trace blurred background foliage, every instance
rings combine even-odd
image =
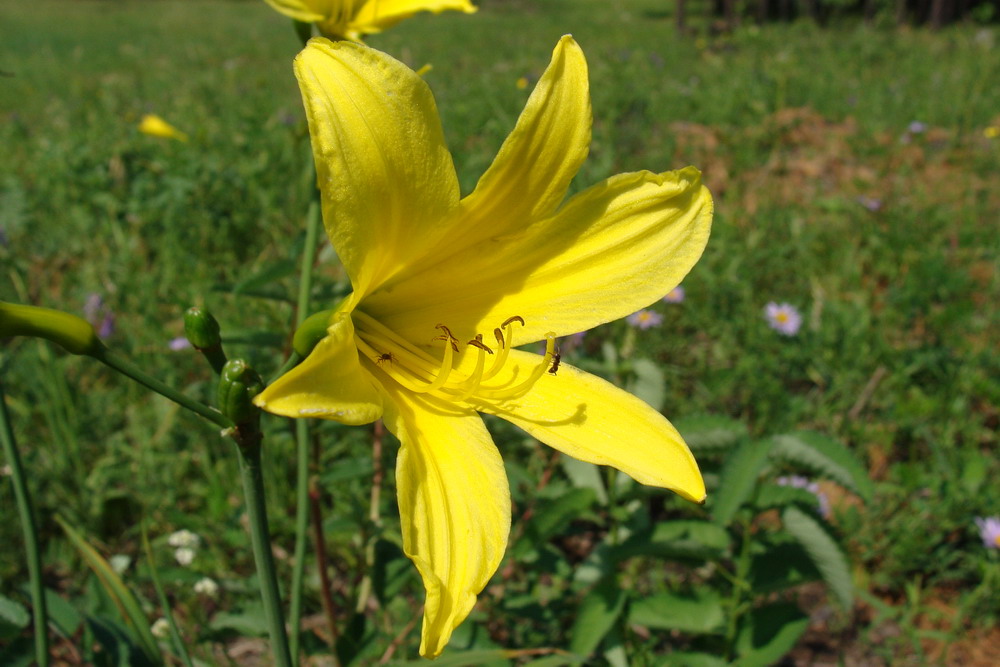
[[[699,166],[717,199],[717,221],[705,256],[686,280],[683,303],[655,305],[663,324],[640,332],[619,321],[590,332],[563,360],[603,373],[659,405],[699,447],[714,499],[701,509],[593,469],[582,471],[502,422],[489,423],[505,456],[516,508],[508,558],[448,651],[479,651],[447,665],[576,660],[561,654],[498,654],[497,647],[564,649],[602,664],[695,664],[695,653],[742,660],[769,646],[761,664],[841,659],[848,664],[918,663],[989,664],[1000,606],[998,559],[981,542],[972,518],[1000,514],[995,453],[1000,415],[1000,288],[996,226],[1000,202],[1000,48],[993,3],[816,3],[818,24],[807,4],[735,4],[727,25],[724,5],[688,2],[680,35],[676,4],[657,0],[483,0],[478,15],[421,16],[369,41],[415,68],[425,64],[465,193],[471,190],[516,119],[531,89],[560,34],[573,33],[589,58],[594,114],[594,144],[574,191],[621,171]],[[187,305],[206,305],[222,323],[227,352],[248,358],[267,378],[288,350],[303,219],[309,197],[307,132],[290,64],[299,44],[288,23],[261,2],[74,2],[0,3],[0,298],[85,313],[113,323],[106,341],[172,385],[211,402],[210,370],[192,350],[170,350]],[[232,446],[196,418],[94,364],[35,341],[4,341],[1,371],[42,523],[47,585],[65,601],[59,655],[70,662],[111,660],[113,642],[136,642],[107,596],[55,520],[60,516],[106,557],[127,556],[122,575],[151,621],[160,616],[140,542],[140,519],[151,533],[156,564],[183,633],[203,661],[245,663],[260,651],[261,623]],[[392,481],[393,445],[373,462],[371,430],[324,424],[315,430],[315,471],[334,603],[342,610],[339,655],[360,665],[415,656],[422,591],[412,566],[401,555]],[[292,534],[294,468],[291,426],[268,418],[267,467],[276,556],[287,575]],[[0,521],[0,594],[13,605],[25,603],[20,528]],[[310,569],[304,649],[329,654],[317,575]],[[327,304],[349,287],[328,246],[321,255],[314,304]],[[804,314],[800,333],[784,337],[768,327],[762,310],[769,301],[789,302]],[[192,137],[186,144],[142,135],[135,128],[145,113],[159,114]],[[201,535],[202,546],[189,566],[174,559],[166,536],[182,527]],[[776,548],[788,564],[770,589],[752,565]],[[824,519],[810,490],[775,483],[791,475],[809,475],[831,504]],[[16,656],[27,639],[15,620],[0,626],[0,645]],[[769,446],[806,432],[808,436],[797,458],[776,456]],[[725,467],[749,443],[772,443],[737,472]],[[191,589],[205,575],[223,587],[213,600]],[[384,470],[385,486],[371,520],[372,477]],[[371,576],[373,596],[358,600],[365,573]],[[13,510],[6,484],[0,494],[5,517]]]

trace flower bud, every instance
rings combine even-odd
[[[244,361],[239,358],[227,361],[221,372],[217,395],[219,407],[222,413],[238,425],[253,421],[259,414],[258,408],[252,404],[252,398],[263,390],[264,384],[260,376]]]
[[[196,307],[191,307],[184,313],[184,321],[185,335],[194,347],[198,349],[207,349],[221,344],[220,327],[216,319],[206,310]]]
[[[312,350],[327,334],[331,319],[336,309],[317,312],[305,319],[295,332],[293,339],[293,349],[303,358],[307,357]]]
[[[24,335],[44,338],[58,344],[72,354],[93,356],[101,351],[104,347],[93,326],[82,318],[65,312],[40,307],[0,302],[0,337],[8,337]]]

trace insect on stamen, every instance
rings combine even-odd
[[[552,357],[552,364],[548,371],[549,374],[556,375],[560,364],[561,359],[561,355],[557,347],[555,352]]]
[[[395,356],[390,352],[379,354],[374,360],[376,365],[380,367],[384,364],[388,363],[391,364],[395,361]]]

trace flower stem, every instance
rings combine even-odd
[[[0,383],[0,437],[5,457],[11,470],[11,476],[24,538],[30,584],[34,625],[35,653],[37,663],[41,667],[47,667],[49,663],[47,624],[47,610],[41,576],[41,560],[38,541],[37,527],[35,523],[31,499],[6,406],[2,383]]]
[[[108,349],[103,348],[91,354],[94,358],[145,386],[225,429],[234,427],[234,423],[229,419],[216,410],[209,407],[200,402],[190,398],[148,374],[133,363]]]
[[[295,544],[290,608],[291,654],[293,664],[298,664],[300,625],[306,547],[308,542],[309,512],[309,424],[305,419],[296,420],[296,454],[297,458]],[[315,259],[321,219],[317,190],[312,185],[312,195],[306,217],[306,235],[303,251],[296,311],[296,330],[309,314]],[[283,368],[281,374],[302,360],[294,350]],[[309,168],[310,173],[315,174],[314,168]]]
[[[261,460],[261,435],[258,428],[240,426],[233,435],[238,447],[241,475],[248,515],[253,553],[272,645],[272,650],[277,667],[291,667],[292,663],[289,650],[271,546],[266,507]]]

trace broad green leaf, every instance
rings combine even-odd
[[[162,664],[162,655],[158,645],[150,630],[150,625],[137,599],[105,559],[84,540],[67,522],[57,515],[56,520],[65,532],[69,540],[97,577],[106,593],[115,603],[137,639],[142,650],[148,659],[157,664]]]
[[[728,525],[740,507],[750,499],[758,482],[758,478],[767,459],[772,444],[769,439],[759,441],[746,441],[728,456],[720,474],[718,490],[708,496],[712,502],[711,510],[714,521],[720,525]]]
[[[564,455],[560,459],[560,464],[575,488],[590,488],[601,505],[606,505],[608,501],[607,493],[598,466]]]
[[[703,590],[690,595],[662,593],[634,601],[630,604],[629,623],[655,629],[673,630],[695,634],[716,634],[723,631],[725,618],[721,600],[719,594],[711,590]]]
[[[626,599],[626,593],[616,583],[612,576],[603,580],[585,596],[580,606],[572,628],[569,650],[578,655],[589,656],[595,651],[623,611]]]
[[[811,516],[793,505],[783,510],[782,519],[785,530],[793,536],[804,548],[843,609],[850,610],[853,605],[853,586],[848,562],[841,548],[818,517]]]
[[[649,555],[669,559],[702,561],[720,558],[729,547],[730,539],[728,532],[720,526],[710,522],[694,520],[662,521],[647,531],[638,532],[629,537],[625,542],[612,550],[611,557],[618,560],[641,555]]]
[[[831,479],[859,495],[867,502],[871,500],[874,490],[874,486],[865,468],[852,451],[839,442],[825,435],[814,432],[803,431],[771,437],[773,444],[771,451],[772,458],[792,463],[807,469],[813,474]]]
[[[65,638],[71,638],[76,634],[84,620],[83,615],[61,596],[51,589],[44,590],[49,623]]]
[[[241,611],[233,613],[229,612],[219,612],[214,615],[209,623],[209,627],[214,630],[232,630],[243,636],[266,636],[268,632],[268,626],[266,616],[262,604],[251,604]]]
[[[660,367],[653,360],[646,358],[634,358],[631,363],[635,377],[628,387],[629,391],[658,411],[662,411],[666,398],[665,377]]]
[[[775,508],[780,508],[791,505],[797,505],[816,511],[819,507],[819,499],[815,494],[806,489],[769,483],[761,485],[754,500],[754,507],[759,511]]]
[[[8,639],[16,635],[30,624],[31,620],[31,616],[27,608],[23,605],[5,596],[0,595],[0,639]]]
[[[809,618],[794,605],[787,603],[777,603],[756,609],[749,614],[736,639],[736,648],[740,657],[734,664],[738,667],[768,667],[775,664],[794,647],[809,626]]]
[[[748,578],[752,589],[758,595],[782,591],[806,582],[821,579],[821,575],[809,555],[798,542],[789,541],[773,545],[763,552],[753,556]]]
[[[716,655],[707,653],[693,652],[675,652],[667,655],[664,661],[658,664],[662,667],[726,667],[729,663]]]
[[[527,531],[534,537],[541,540],[547,540],[560,531],[574,519],[589,510],[595,500],[595,495],[592,490],[585,488],[574,488],[561,495],[557,498],[540,504],[535,515],[528,523]]]
[[[677,420],[673,422],[695,455],[707,455],[721,453],[732,449],[742,440],[748,436],[747,428],[743,423],[723,416],[707,415],[698,415]]]

